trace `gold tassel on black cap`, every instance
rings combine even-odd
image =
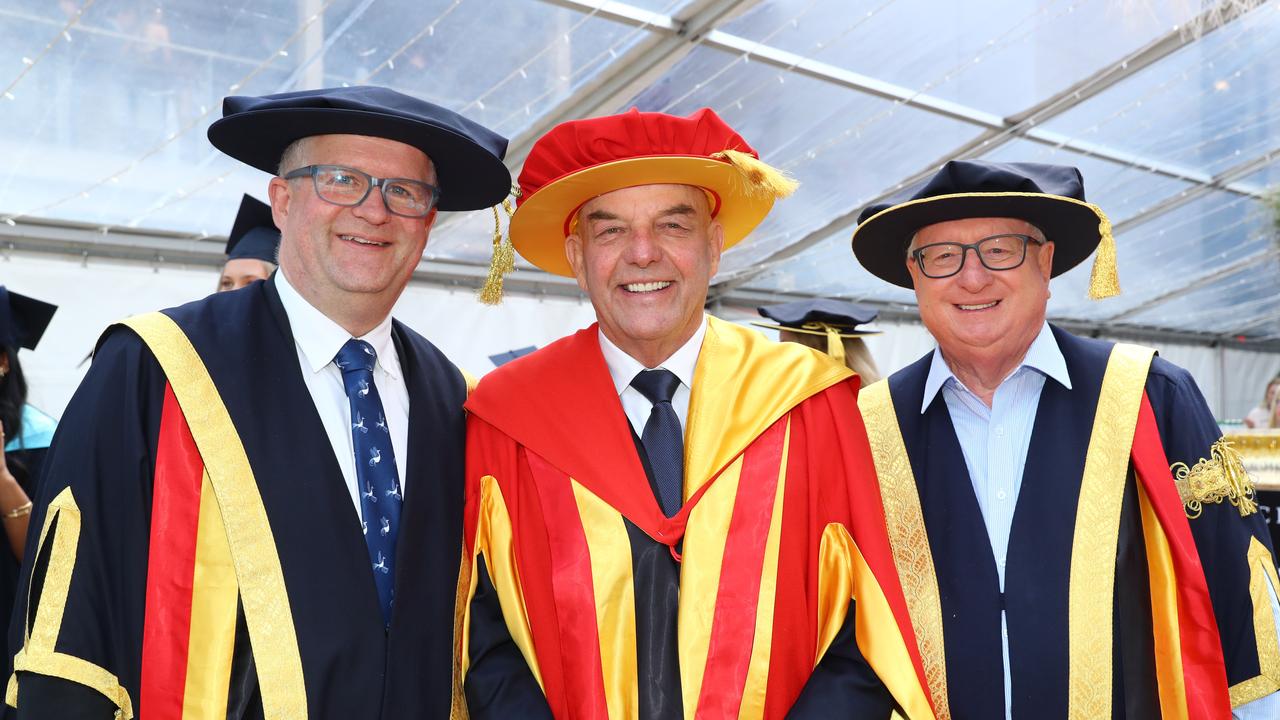
[[[501,303],[503,296],[503,284],[505,275],[514,270],[514,249],[508,236],[504,237],[498,210],[499,206],[495,205],[492,209],[494,215],[495,227],[492,239],[493,253],[488,275],[479,293],[479,301],[487,305],[496,305]],[[507,198],[503,200],[500,206],[505,211],[509,222],[514,210],[511,199]],[[514,188],[512,192],[519,192]]]
[[[1103,211],[1095,205],[1089,204],[1099,218],[1099,233],[1101,237],[1091,271],[1089,294],[1090,299],[1098,300],[1119,295],[1121,291],[1118,278],[1116,246],[1110,221]]]
[[[754,193],[774,198],[785,198],[794,193],[800,184],[784,172],[747,153],[730,149],[711,154],[711,158],[722,159],[735,167],[747,180],[748,188]]]

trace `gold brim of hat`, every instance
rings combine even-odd
[[[758,327],[780,331],[786,331],[810,335],[825,336],[829,334],[825,329],[819,328],[808,329],[754,321],[750,320],[748,324]],[[837,330],[837,335],[842,338],[854,338],[877,334],[881,334],[884,331],[876,330],[848,330],[842,329],[837,326],[831,326]]]
[[[741,241],[767,216],[776,198],[752,187],[744,175],[730,163],[702,157],[688,156],[651,156],[619,160],[582,169],[551,182],[523,201],[512,217],[509,234],[515,249],[525,260],[550,273],[573,278],[573,273],[565,255],[564,242],[571,217],[587,201],[612,191],[648,184],[680,184],[704,188],[719,198],[719,209],[714,216],[723,228],[725,250]]]

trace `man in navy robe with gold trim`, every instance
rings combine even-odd
[[[506,197],[511,177],[502,162],[506,139],[444,108],[380,87],[349,87],[260,97],[230,97],[208,134],[215,147],[273,176],[268,187],[275,224],[282,229],[279,270],[271,280],[116,325],[103,336],[90,372],[70,403],[51,449],[27,553],[27,577],[11,631],[16,671],[6,691],[20,718],[447,718],[460,709],[453,658],[456,584],[462,557],[464,377],[433,345],[389,315],[420,259],[437,211],[488,208]]]
[[[863,392],[859,402],[870,437],[895,556],[939,718],[1274,718],[1280,716],[1277,575],[1270,540],[1236,453],[1224,441],[1191,375],[1144,348],[1077,337],[1045,322],[1050,278],[1069,270],[1097,250],[1090,295],[1098,299],[1119,292],[1110,224],[1100,208],[1084,201],[1083,180],[1074,167],[953,160],[908,198],[865,209],[853,238],[854,254],[868,270],[890,283],[915,290],[922,320],[939,344],[935,351]]]

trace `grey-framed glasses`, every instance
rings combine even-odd
[[[374,186],[379,188],[386,208],[391,213],[405,217],[420,218],[429,214],[438,201],[440,188],[421,181],[404,178],[377,178],[357,169],[334,165],[308,165],[284,174],[283,179],[288,180],[310,176],[317,196],[331,204],[347,207],[357,206],[364,202]]]
[[[1020,266],[1025,262],[1027,243],[1043,244],[1040,240],[1025,234],[1002,234],[987,237],[970,244],[944,242],[925,245],[912,251],[911,256],[925,276],[934,279],[949,277],[959,273],[964,264],[967,251],[973,250],[983,266],[992,271],[1010,270]]]

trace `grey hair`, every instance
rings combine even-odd
[[[300,166],[303,162],[305,143],[310,137],[304,137],[290,143],[282,153],[277,169],[277,175],[282,176]]]

